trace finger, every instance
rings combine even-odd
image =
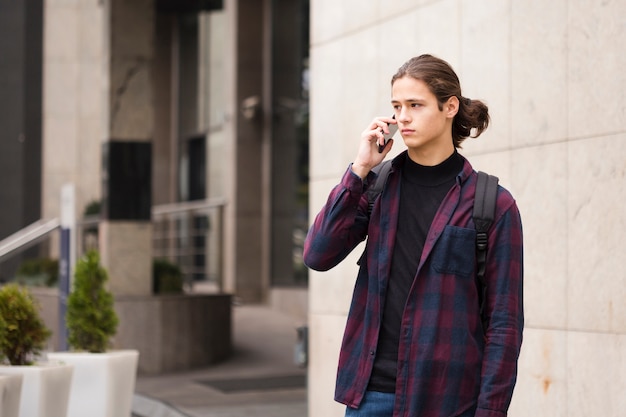
[[[382,149],[380,153],[382,153],[386,155],[391,149],[393,145],[394,140],[393,139],[389,139],[389,140],[385,146]]]
[[[372,130],[381,129],[385,129],[387,126],[387,122],[384,120],[387,118],[375,118],[372,122],[370,126],[370,129]]]
[[[364,139],[366,137],[368,141],[372,142],[373,143],[378,142],[378,140],[382,137],[384,137],[380,127],[375,127],[370,130],[363,131],[363,135]]]
[[[375,139],[374,143],[382,146],[384,143],[385,136],[384,135],[382,128],[378,128],[372,132],[374,132]]]
[[[397,124],[397,122],[394,118],[386,117],[376,118],[377,123],[377,127],[385,134],[389,133],[389,125],[392,124]]]

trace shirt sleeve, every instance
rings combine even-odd
[[[344,259],[359,243],[365,239],[369,222],[367,212],[367,198],[364,192],[368,184],[377,175],[371,172],[365,182],[353,172],[350,165],[342,177],[341,182],[332,189],[326,203],[316,217],[307,234],[304,244],[303,256],[305,265],[314,270],[324,271],[332,268]]]
[[[521,347],[524,322],[523,299],[523,255],[522,226],[518,208],[513,200],[510,206],[497,221],[489,235],[487,259],[486,279],[487,285],[486,313],[488,321],[487,328],[485,332],[486,342],[482,365],[481,386],[475,417],[505,417],[510,403],[517,377],[517,363]]]

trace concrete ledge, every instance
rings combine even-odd
[[[115,308],[119,318],[118,330],[113,342],[113,349],[135,349],[139,351],[138,373],[147,375],[181,371],[208,366],[228,358],[232,352],[232,296],[228,294],[183,294],[185,295],[115,296]],[[53,334],[50,340],[48,350],[58,350],[59,323],[60,319],[58,290],[47,288],[31,288],[32,293],[41,305],[44,322]]]
[[[135,349],[140,350],[138,374],[158,374],[168,372],[180,371],[207,366],[228,358],[232,351],[232,319],[231,294],[195,294],[193,295],[117,296],[115,300],[115,306],[120,322],[114,342],[114,348]]]

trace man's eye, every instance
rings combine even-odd
[[[420,107],[422,106],[421,103],[412,103],[411,106],[414,107]]]

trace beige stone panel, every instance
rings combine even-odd
[[[342,30],[344,34],[356,31],[367,30],[380,23],[380,19],[378,11],[379,5],[374,1],[350,0],[343,0],[341,9],[343,10]],[[332,2],[330,2],[332,10]],[[334,3],[336,9],[336,3]]]
[[[567,77],[568,50],[567,45],[567,16],[568,0],[558,0],[547,2],[540,0],[519,2],[511,2],[512,11],[511,48],[511,72],[511,116],[512,124],[511,133],[514,146],[531,145],[561,141],[568,136],[567,110],[568,112]]]
[[[309,319],[309,339],[308,396],[309,416],[340,417],[344,415],[345,406],[334,401],[334,391],[339,353],[346,320],[345,316],[337,315],[310,314]]]
[[[570,136],[584,137],[623,131],[626,124],[626,97],[623,93],[626,89],[626,54],[624,54],[624,39],[626,35],[626,25],[624,19],[626,12],[626,1],[614,0],[600,2],[592,0],[576,0],[568,2],[569,25],[568,40],[569,74],[568,73],[569,119]]]
[[[79,77],[79,65],[77,61],[73,60],[51,58],[46,60],[43,71],[43,111],[44,119],[48,119],[51,117],[70,119],[77,117],[78,107],[78,97],[77,84]]]
[[[70,181],[70,175],[66,173],[46,172],[43,177],[42,198],[42,213],[41,217],[44,219],[60,218],[61,202],[60,198],[61,196],[61,190],[62,186]]]
[[[54,117],[49,117],[45,119],[44,128],[43,163],[43,174],[44,176],[54,173],[62,173],[66,175],[73,175],[76,164],[78,137],[76,125],[74,120]]]
[[[96,59],[84,59],[80,61],[79,69],[78,90],[78,112],[80,117],[100,118],[103,113],[102,107],[106,103],[106,99],[103,95],[102,87],[102,63]],[[103,133],[101,138],[106,137]]]
[[[626,377],[626,334],[612,334],[573,332],[569,332],[567,350],[568,371],[567,375],[568,383],[568,402],[567,413],[563,414],[572,417],[604,416],[611,417],[623,416],[626,409]]]
[[[492,139],[488,145],[486,141],[479,141],[472,146],[472,153],[490,152],[496,150],[509,149],[511,142],[510,134],[511,112],[511,64],[510,60],[511,46],[510,41],[511,19],[509,2],[493,0],[482,2],[483,7],[477,7],[476,2],[465,0],[461,2],[461,65],[455,68],[460,79],[463,96],[484,101],[488,105],[491,118],[490,127],[483,135]]]
[[[385,20],[413,12],[423,6],[427,6],[436,3],[450,2],[452,3],[457,1],[455,0],[445,0],[443,1],[439,0],[435,1],[429,0],[407,0],[399,1],[377,0],[379,5],[378,16],[377,16],[379,20]]]
[[[356,33],[352,36],[311,49],[311,85],[317,86],[312,90],[311,103],[311,171],[314,177],[321,175],[327,175],[344,169],[356,154],[361,133],[370,121],[375,117],[378,107],[378,52],[375,46],[378,33],[375,29]]]
[[[310,41],[314,48],[319,44],[328,42],[332,39],[337,37],[341,31],[343,16],[345,12],[342,7],[338,7],[335,1],[329,0],[317,0],[310,3]]]
[[[512,183],[515,190],[513,195],[517,202],[522,218],[524,238],[524,298],[526,322],[529,326],[534,326],[564,329],[567,324],[567,294],[568,280],[567,261],[568,223],[566,215],[567,209],[567,143],[519,149],[512,154]]]
[[[109,276],[109,288],[114,295],[150,295],[152,291],[152,224],[148,222],[120,222],[102,221],[100,225],[99,232],[101,259],[102,265],[107,269]]]
[[[623,206],[626,199],[626,134],[621,134],[595,139],[573,141],[568,143],[568,220],[569,224],[568,269],[568,328],[578,330],[626,333],[626,278],[624,234],[626,227],[626,211]]]
[[[220,197],[226,195],[226,182],[227,180],[224,167],[228,159],[224,153],[226,140],[227,136],[225,130],[218,130],[220,131],[210,132],[207,136],[207,140],[209,148],[208,155],[209,162],[207,167],[209,171],[208,180],[208,187],[209,198]],[[166,165],[160,169],[166,168],[168,166]]]
[[[104,25],[105,19],[104,8],[94,2],[82,2],[78,9],[80,19],[78,29],[80,35],[78,41],[78,56],[82,59],[89,59],[102,60],[105,52],[104,47]]]
[[[379,91],[377,114],[389,115],[393,113],[391,103],[391,80],[393,76],[402,65],[413,56],[419,55],[422,51],[421,47],[422,41],[421,37],[420,18],[418,11],[412,11],[381,21],[376,44],[378,48],[377,55],[377,65],[379,69],[379,78],[375,80],[370,80],[367,85],[375,82]],[[396,137],[400,139],[399,133]]]
[[[567,416],[567,336],[566,332],[559,330],[549,330],[530,328],[526,327],[524,331],[524,339],[518,365],[518,377],[508,415],[512,417],[544,417]]]
[[[314,45],[321,43],[331,42],[352,32],[359,31],[373,26],[377,24],[379,20],[378,9],[378,4],[372,1],[350,0],[345,0],[339,8],[333,0],[316,0],[311,3],[311,43]]]
[[[428,53],[445,60],[455,68],[460,69],[461,47],[461,11],[456,0],[447,0],[427,3],[419,10],[416,28],[418,42],[412,39],[413,47],[413,55],[419,55],[423,53]],[[442,37],[442,28],[445,30]]]
[[[132,59],[125,59],[119,58],[112,63],[110,75],[111,82],[110,113],[110,137],[118,140],[123,139],[137,140],[148,139],[152,137],[154,120],[152,100],[152,92],[151,61],[140,57]]]
[[[342,146],[337,143],[346,140],[343,136],[344,117],[342,113],[343,109],[339,105],[343,92],[344,73],[343,68],[343,55],[342,44],[335,42],[311,49],[311,85],[316,87],[311,90],[310,105],[310,172],[313,179],[323,176],[335,175],[345,165],[345,159],[339,150]]]
[[[78,51],[79,31],[79,15],[77,7],[71,4],[65,5],[48,5],[45,7],[44,42],[44,56],[46,59],[53,58],[64,60],[74,60]]]
[[[510,151],[498,151],[491,153],[484,153],[480,154],[471,152],[475,144],[479,142],[493,142],[488,138],[481,136],[475,139],[470,138],[463,142],[463,147],[457,151],[465,157],[476,171],[483,171],[496,176],[499,178],[499,184],[503,186],[515,196],[515,188],[512,177],[512,162],[514,159],[514,153]]]
[[[338,124],[342,147],[341,152],[344,158],[344,163],[353,161],[357,153],[362,132],[367,128],[369,124],[379,113],[381,106],[386,109],[389,102],[383,103],[378,103],[379,82],[381,82],[378,61],[382,58],[378,49],[374,47],[379,37],[379,28],[371,28],[345,38],[341,41],[343,45],[343,55],[345,60],[344,69],[346,76],[343,81],[339,105],[340,117]]]

